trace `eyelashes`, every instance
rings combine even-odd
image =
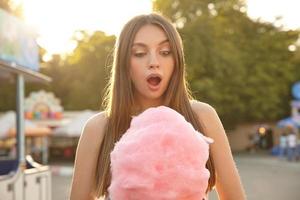
[[[147,55],[149,53],[146,51],[142,51],[144,52],[133,52],[132,54],[134,57],[141,58]],[[171,50],[161,50],[160,49],[159,54],[165,57],[171,55],[172,51],[171,53]]]
[[[146,54],[146,52],[136,52],[138,53],[133,53],[134,56],[140,58],[145,56]]]
[[[171,51],[169,50],[164,50],[160,51],[160,54],[164,56],[167,56],[171,54]]]

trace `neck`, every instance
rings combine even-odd
[[[163,104],[163,102],[161,98],[157,99],[149,99],[135,98],[134,106],[133,110],[133,114],[135,115],[139,114],[145,110],[151,107],[155,107],[159,106]]]

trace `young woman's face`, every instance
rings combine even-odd
[[[138,31],[135,37],[131,51],[130,66],[130,74],[134,87],[134,93],[137,98],[145,100],[156,100],[161,98],[165,91],[167,87],[172,74],[174,69],[174,58],[170,46],[169,42],[165,33],[162,29],[157,26],[153,25],[145,25]]]

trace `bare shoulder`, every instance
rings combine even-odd
[[[79,145],[86,142],[92,142],[92,144],[95,144],[95,142],[99,144],[102,140],[104,135],[104,129],[106,125],[107,121],[106,113],[103,111],[94,115],[87,120],[82,130],[81,137],[80,135]]]
[[[94,152],[98,151],[98,149],[101,145],[105,132],[105,127],[107,123],[107,117],[104,111],[103,111],[96,114],[89,118],[85,124],[80,137],[78,147],[80,149],[89,149],[93,151]]]
[[[199,121],[202,126],[205,135],[210,137],[214,139],[216,144],[221,141],[227,143],[227,137],[222,123],[219,117],[215,108],[207,103],[202,102],[195,100],[191,100],[193,101],[190,101],[192,109],[195,113],[197,116]]]
[[[208,129],[211,128],[218,126],[223,128],[223,126],[216,111],[214,107],[207,103],[201,102],[196,100],[192,100],[190,101],[192,109],[195,113],[197,115],[198,119],[202,125],[204,129]],[[206,134],[211,134],[211,131],[210,131]]]
[[[103,130],[107,123],[107,117],[105,112],[103,111],[94,115],[88,119],[83,129],[82,136],[87,135],[94,137],[98,137],[103,131]]]
[[[190,103],[192,108],[194,112],[196,112],[199,117],[202,115],[209,114],[215,114],[216,112],[216,111],[210,104],[202,102],[195,100],[191,100]]]

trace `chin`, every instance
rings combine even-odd
[[[163,98],[163,94],[159,93],[161,94],[150,94],[144,96],[148,99],[154,100]]]
[[[154,92],[152,91],[146,94],[145,96],[149,97],[150,98],[162,98],[164,95],[166,90],[164,89],[162,89]]]

